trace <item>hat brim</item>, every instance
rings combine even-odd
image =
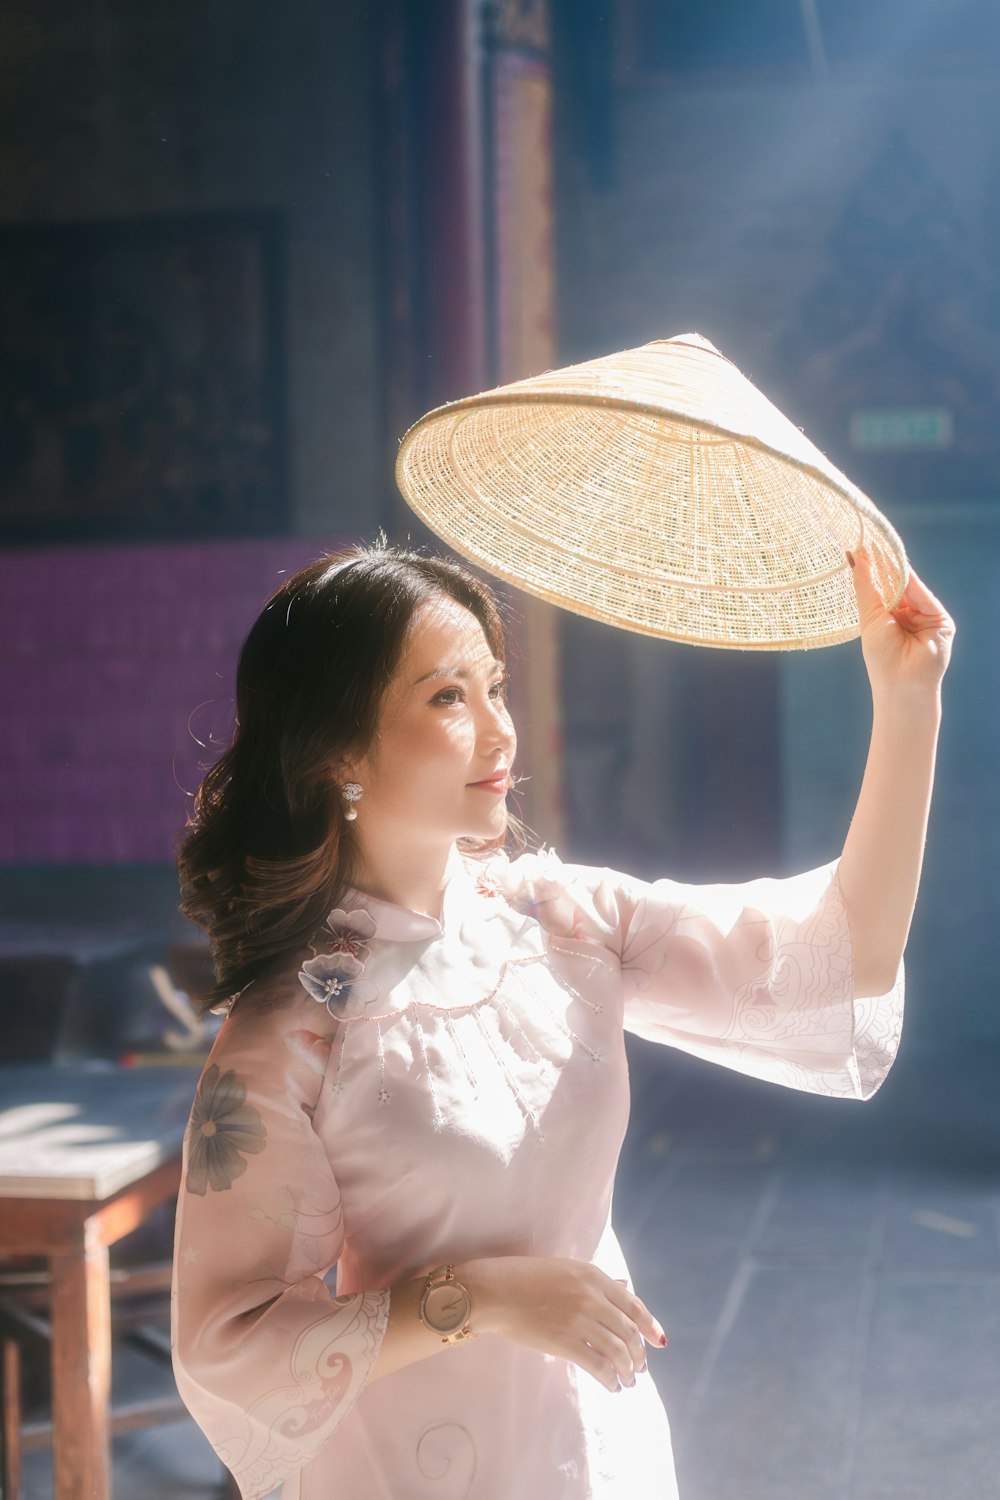
[[[628,630],[697,645],[741,649],[803,649],[836,644],[859,636],[856,597],[844,551],[866,547],[875,584],[889,610],[897,605],[906,587],[909,566],[901,539],[880,511],[710,345],[684,336],[453,402],[423,416],[402,438],[396,464],[396,480],[406,501],[428,527],[464,557],[504,581],[559,606]]]

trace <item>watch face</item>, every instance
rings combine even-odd
[[[462,1327],[471,1309],[471,1299],[466,1289],[459,1284],[453,1282],[432,1287],[427,1293],[424,1304],[425,1317],[434,1329],[444,1334],[451,1333]]]

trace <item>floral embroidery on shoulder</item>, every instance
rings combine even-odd
[[[376,924],[368,912],[362,909],[353,910],[349,913],[338,907],[329,913],[323,928],[330,934],[330,951],[347,953],[363,961],[369,954],[369,942],[376,934]]]
[[[245,1156],[262,1152],[266,1144],[266,1128],[258,1111],[247,1102],[247,1087],[232,1069],[220,1074],[219,1066],[214,1064],[206,1069],[198,1087],[188,1126],[188,1163],[186,1186],[189,1192],[204,1197],[208,1188],[218,1192],[231,1188],[233,1181],[247,1170]]]
[[[319,934],[319,943],[309,945],[314,956],[304,962],[299,974],[300,981],[307,994],[335,1017],[358,1013],[379,997],[377,987],[362,977],[370,953],[369,940],[375,935],[376,925],[368,912],[360,909],[348,913],[338,908],[331,912]],[[325,951],[316,952],[320,945]]]

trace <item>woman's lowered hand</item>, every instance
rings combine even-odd
[[[646,1368],[645,1340],[659,1349],[667,1342],[663,1329],[641,1299],[592,1263],[566,1258],[511,1255],[467,1262],[455,1268],[456,1276],[465,1280],[473,1297],[472,1325],[482,1332],[494,1332],[524,1346],[573,1361],[611,1391],[635,1384],[635,1373]]]

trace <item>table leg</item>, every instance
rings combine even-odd
[[[55,1500],[111,1500],[111,1479],[109,1422],[111,1351],[109,1263],[108,1247],[99,1241],[90,1221],[83,1222],[80,1252],[51,1257],[52,1381],[53,1399]]]
[[[0,1340],[0,1406],[2,1410],[2,1463],[0,1467],[0,1493],[9,1500],[22,1500],[22,1496],[20,1368],[20,1347],[14,1338],[3,1336]]]

